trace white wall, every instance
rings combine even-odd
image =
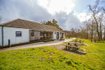
[[[53,39],[56,40],[57,38],[57,32],[53,32]],[[59,32],[59,40],[62,36],[62,33],[64,32]],[[64,35],[63,37],[65,38]]]
[[[54,40],[58,39],[56,37],[57,33],[55,32],[53,32],[53,40]]]
[[[0,28],[0,46],[2,46],[2,35],[1,32],[2,34],[1,30],[1,26]]]
[[[36,31],[34,32],[34,36],[32,36],[30,35],[30,39],[33,41],[33,40],[39,40],[40,39],[40,32],[39,31]],[[30,31],[31,32],[31,31]],[[31,34],[31,33],[30,34]]]
[[[36,40],[39,40],[40,38],[40,32],[35,31],[34,34]]]
[[[8,44],[8,40],[9,38],[12,45],[14,44],[18,44],[28,42],[30,41],[29,36],[29,29],[16,28],[8,27],[4,27],[4,46],[7,46]],[[16,31],[21,31],[22,32],[22,36],[20,37],[16,37]]]

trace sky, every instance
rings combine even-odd
[[[61,28],[63,28],[65,30],[70,30],[72,28],[78,28],[82,25],[84,21],[89,19],[90,17],[88,13],[87,14],[88,10],[88,5],[93,5],[95,1],[96,0],[0,0],[0,11],[1,23],[4,23],[18,18],[30,20],[41,22],[47,21],[52,19],[56,19]]]

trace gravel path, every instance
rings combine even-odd
[[[66,39],[62,41],[56,41],[46,42],[42,42],[29,44],[18,46],[12,47],[1,49],[0,48],[0,53],[1,51],[14,50],[18,49],[31,48],[41,47],[48,46],[57,45],[62,44],[62,43],[71,41],[75,39],[76,38],[72,38],[70,39]]]

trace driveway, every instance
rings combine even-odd
[[[48,46],[57,45],[62,44],[62,43],[71,41],[75,39],[76,38],[72,38],[70,39],[66,39],[62,41],[59,41],[55,40],[57,41],[45,42],[41,42],[29,44],[18,46],[12,47],[1,49],[0,50],[1,51],[14,50],[18,49],[31,48],[41,47]]]

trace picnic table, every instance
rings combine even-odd
[[[81,50],[79,50],[80,46],[81,46],[80,43],[76,42],[69,42],[71,43],[67,43],[66,46],[66,50],[69,51],[75,52],[81,54],[86,54],[86,52]]]
[[[78,50],[80,46],[79,47],[77,43],[68,43],[66,46],[66,50],[74,51]]]

